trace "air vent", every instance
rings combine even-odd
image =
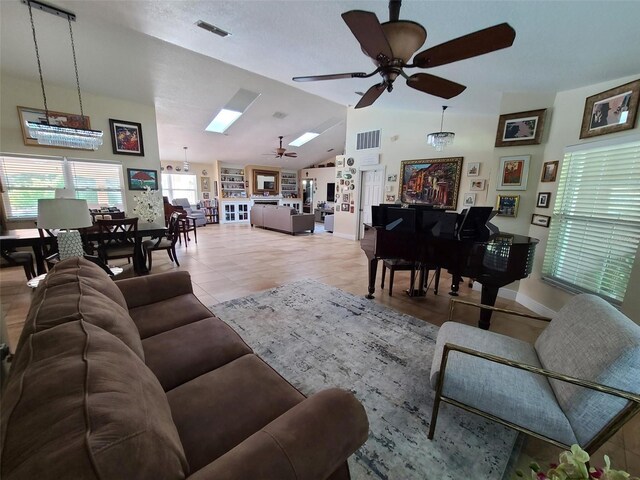
[[[380,147],[380,138],[381,130],[373,130],[373,131],[358,133],[356,141],[356,150],[379,149]]]
[[[275,112],[272,116],[277,119],[282,119],[286,117],[287,115],[286,113],[280,112]]]
[[[196,22],[197,26],[210,32],[222,37],[225,37],[231,35],[230,33],[219,28],[215,26],[201,20],[200,20]]]

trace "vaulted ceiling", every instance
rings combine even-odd
[[[51,2],[78,15],[74,30],[83,91],[156,105],[161,160],[181,160],[184,146],[189,146],[189,161],[206,163],[216,159],[228,162],[282,165],[299,169],[344,151],[346,110],[361,98],[354,92],[363,92],[378,81],[375,77],[307,83],[292,82],[293,76],[360,71],[369,72],[374,68],[339,15],[355,8],[374,12],[382,22],[388,20],[387,1],[243,1],[187,1],[61,0]],[[468,86],[462,94],[448,101],[413,90],[398,80],[392,93],[384,93],[372,108],[440,112],[442,105],[451,105],[456,112],[497,114],[502,92],[556,92],[638,73],[640,53],[640,2],[636,1],[404,1],[399,18],[419,22],[429,31],[424,49],[497,23],[507,22],[518,32],[511,48],[432,69],[428,72]],[[11,75],[33,79],[38,78],[27,8],[17,0],[1,0],[1,69]],[[38,11],[35,17],[46,83],[75,87],[66,21]],[[204,128],[240,87],[260,93],[260,97],[224,135],[205,132]],[[285,135],[285,145],[303,132],[323,124],[334,125],[321,136],[299,148],[286,147],[298,153],[298,159],[276,159],[265,154],[277,147],[278,135]],[[199,19],[233,33],[223,39],[195,26]],[[284,118],[273,117],[276,112],[285,114]],[[55,99],[50,99],[51,108],[55,109]]]

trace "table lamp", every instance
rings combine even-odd
[[[38,199],[38,213],[37,224],[38,228],[49,229],[59,229],[57,236],[59,255],[61,260],[72,257],[84,256],[83,247],[80,232],[72,229],[91,227],[92,221],[86,200],[65,198],[56,198],[54,199]]]

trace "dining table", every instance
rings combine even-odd
[[[39,275],[46,273],[45,261],[43,251],[45,246],[55,244],[56,240],[55,236],[41,236],[37,228],[30,229],[21,229],[0,231],[0,245],[2,249],[14,249],[20,247],[31,247],[33,251],[36,266],[36,270]],[[138,274],[144,274],[149,273],[146,263],[142,244],[143,238],[158,238],[166,235],[167,227],[161,224],[142,222],[138,224],[137,231],[128,232],[127,237],[134,240],[134,250],[133,263],[134,271]],[[97,229],[91,228],[80,229],[81,234],[84,242],[91,241],[96,241],[100,238]]]

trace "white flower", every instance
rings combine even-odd
[[[136,205],[133,209],[133,213],[137,215],[140,218],[148,222],[154,222],[157,218],[163,214],[163,205],[156,191],[152,191],[150,187],[146,186],[144,191],[134,197]]]

